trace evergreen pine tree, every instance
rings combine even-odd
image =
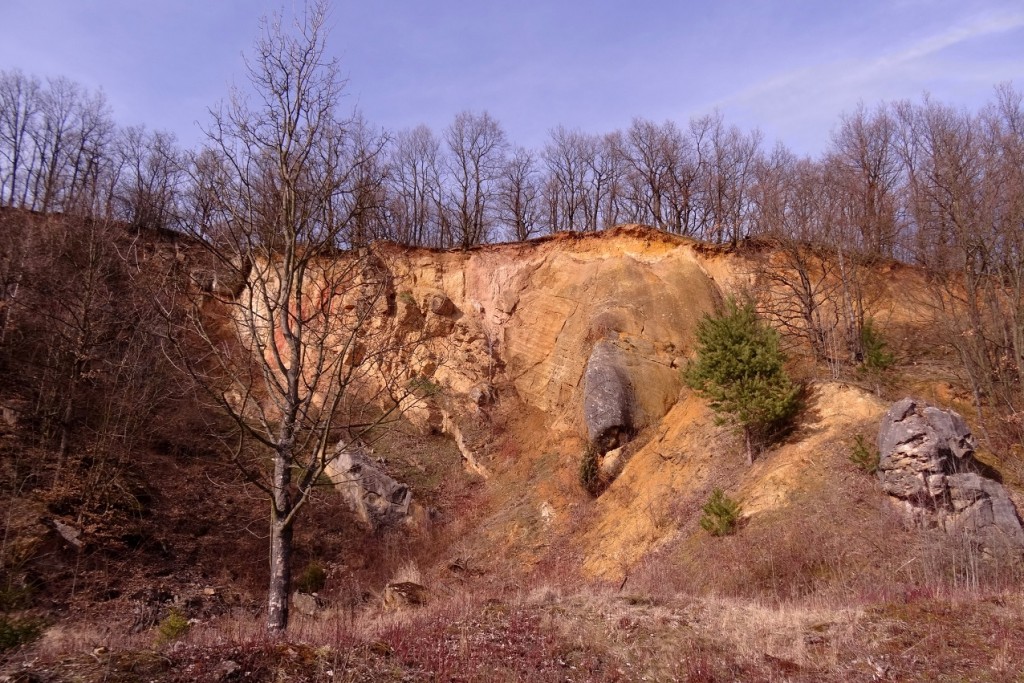
[[[738,304],[730,298],[721,314],[703,318],[697,329],[697,357],[686,372],[686,382],[706,399],[722,421],[735,425],[744,434],[748,464],[752,464],[754,452],[775,435],[790,421],[798,409],[800,388],[790,380],[784,369],[785,357],[780,349],[778,333],[759,319],[751,303]]]
[[[699,521],[699,525],[714,536],[723,536],[731,534],[735,531],[740,520],[741,508],[739,503],[725,495],[722,490],[715,488],[707,503],[702,507],[703,514]]]

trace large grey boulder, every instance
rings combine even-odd
[[[345,498],[349,506],[367,526],[374,530],[386,526],[399,524],[411,519],[412,493],[408,486],[390,477],[371,459],[364,449],[356,445],[340,442],[336,448],[334,456],[324,471],[335,487]]]
[[[963,418],[954,411],[940,409],[910,398],[904,398],[893,405],[883,418],[878,435],[879,462],[878,475],[884,491],[899,503],[908,519],[923,526],[941,528],[948,532],[965,532],[974,535],[982,544],[991,548],[1024,548],[1024,532],[1017,511],[1001,483],[984,475],[985,467],[973,457],[977,443]]]
[[[634,429],[634,396],[632,384],[619,350],[609,340],[603,340],[595,344],[588,360],[584,375],[584,416],[589,442],[603,454],[624,444],[631,438]]]

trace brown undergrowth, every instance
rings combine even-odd
[[[6,670],[13,680],[310,681],[825,681],[930,680],[1015,681],[1024,662],[1024,627],[1018,618],[1024,599],[1020,591],[957,591],[938,597],[906,595],[900,600],[854,602],[819,598],[772,604],[756,599],[676,595],[666,597],[596,588],[581,590],[542,585],[531,590],[488,597],[488,592],[470,591],[414,611],[384,612],[376,609],[354,618],[334,610],[296,620],[286,640],[270,640],[256,617],[226,617],[193,626],[182,640],[156,648],[137,639],[116,639],[78,654],[41,647],[12,660]]]

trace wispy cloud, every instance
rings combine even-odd
[[[726,112],[746,113],[755,125],[762,125],[800,148],[799,138],[824,140],[828,130],[824,126],[833,125],[840,112],[860,101],[869,102],[896,97],[910,97],[931,89],[938,81],[950,87],[968,82],[986,90],[999,81],[1024,75],[1024,48],[1004,51],[995,62],[992,56],[997,50],[990,50],[988,59],[958,59],[955,70],[950,69],[947,54],[962,54],[962,50],[1008,40],[1006,35],[1024,29],[1024,11],[1004,12],[965,17],[950,17],[955,24],[945,26],[867,59],[859,46],[857,52],[842,53],[823,63],[788,71],[765,79],[712,103]]]
[[[953,27],[918,41],[902,50],[881,56],[867,64],[857,75],[860,80],[882,77],[893,69],[907,64],[923,60],[947,49],[963,43],[998,34],[1011,32],[1024,26],[1024,11],[1004,15],[980,17],[965,25]]]
[[[795,70],[771,78],[756,84],[718,102],[718,106],[749,103],[767,96],[777,96],[789,90],[815,90],[841,85],[845,87],[891,77],[896,69],[910,64],[917,63],[952,47],[985,37],[1013,31],[1024,27],[1024,11],[1004,15],[980,17],[967,24],[948,28],[895,51],[884,54],[860,66],[854,66],[859,61],[858,57]]]

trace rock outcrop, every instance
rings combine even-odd
[[[910,522],[925,526],[941,528],[948,532],[964,532],[972,534],[986,547],[1024,549],[1024,532],[1017,511],[1001,483],[984,475],[985,467],[973,457],[977,444],[962,416],[950,410],[943,410],[910,398],[904,398],[893,405],[883,418],[878,437],[880,459],[878,475],[885,492],[899,503]]]
[[[294,591],[291,597],[291,606],[297,613],[314,616],[321,612],[325,604],[323,600],[316,594],[310,594],[299,591]]]
[[[364,450],[352,444],[342,443],[338,444],[334,458],[329,462],[325,472],[336,488],[345,498],[351,508],[367,526],[375,530],[384,526],[403,523],[412,518],[412,493],[408,486],[392,478],[376,465]]]
[[[416,607],[424,605],[428,602],[429,592],[425,586],[414,582],[405,581],[391,582],[386,585],[383,595],[383,606],[387,609],[399,609],[405,607]]]
[[[589,357],[584,374],[584,418],[589,442],[603,454],[627,443],[634,430],[634,402],[632,382],[620,357],[620,352],[609,341],[603,340],[595,344]]]

